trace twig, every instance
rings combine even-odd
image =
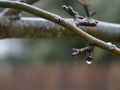
[[[62,8],[72,16],[75,22],[76,26],[80,26],[80,25],[84,26],[88,26],[92,27],[97,26],[98,23],[99,22],[91,18],[94,14],[95,15],[96,12],[92,11],[94,12],[90,12],[88,9],[87,4],[83,5],[85,4],[82,3],[83,6],[87,8],[84,8],[86,12],[87,16],[88,17],[86,17],[79,15],[80,14],[76,11],[70,6],[63,5]]]
[[[80,54],[86,53],[87,51],[88,55],[86,57],[86,59],[85,59],[88,64],[91,64],[93,59],[92,57],[94,46],[94,45],[89,44],[88,46],[80,49],[74,48],[73,48],[72,52],[72,56],[75,57],[79,55]]]
[[[88,52],[91,52],[93,49],[94,45],[88,45],[87,47],[81,48],[80,49],[74,48],[72,50],[72,56],[76,57],[77,56],[80,54]]]
[[[78,0],[78,1],[83,7],[88,17],[90,17],[90,13],[88,8],[89,6],[89,4],[85,1],[84,3],[82,0]]]
[[[19,15],[19,14],[21,11],[22,10],[12,9],[8,8],[10,9],[6,9],[1,12],[3,16],[8,16],[13,15],[13,17],[15,17],[16,19],[16,17],[20,18]],[[18,0],[15,2],[24,2],[22,3],[32,4],[40,0]]]

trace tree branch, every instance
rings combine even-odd
[[[6,16],[7,15],[18,15],[21,11],[22,10],[18,10],[9,8],[7,10],[6,8],[3,12],[2,10],[2,15]],[[18,2],[24,2],[22,3],[32,4],[40,0],[18,0]]]
[[[29,5],[24,3],[17,2],[11,1],[0,1],[0,5],[1,7],[12,8],[20,9],[28,12],[40,17],[44,18],[60,25],[68,29],[74,33],[79,37],[80,37],[89,43],[104,49],[113,53],[120,56],[120,49],[113,45],[109,43],[107,43],[94,37],[83,31],[79,28],[75,26],[76,25],[69,23],[71,22],[66,21],[62,18],[61,17],[56,15],[43,10]]]
[[[4,24],[2,25],[0,24],[1,29],[0,33],[0,38],[50,38],[67,39],[74,39],[78,40],[78,38],[74,35],[76,34],[74,34],[67,29],[56,24],[44,19],[40,18],[37,18],[23,17],[19,20],[14,20],[9,23],[5,26]],[[108,42],[120,43],[120,25],[116,24],[115,24],[104,22],[99,21],[99,24],[95,27],[86,27],[80,26],[80,28],[86,32],[94,36],[95,37]],[[74,23],[73,19],[64,19],[67,21],[74,24]],[[9,35],[5,33],[6,28],[9,29]],[[2,34],[1,32],[2,30],[3,32]],[[17,30],[18,29],[20,30]]]

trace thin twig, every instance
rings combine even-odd
[[[20,10],[8,8],[6,9],[1,12],[2,14],[2,15],[6,16],[15,15],[17,16],[17,14],[19,18],[19,15],[18,14],[22,11]],[[38,1],[41,1],[39,0],[17,0],[17,2],[21,2],[29,4],[33,4]]]
[[[78,2],[82,5],[85,10],[86,13],[88,17],[90,17],[89,8],[88,10],[89,4],[85,1],[84,3],[82,0],[78,0]]]

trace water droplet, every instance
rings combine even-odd
[[[107,42],[108,45],[112,45],[112,43],[111,42]]]
[[[92,61],[90,61],[86,60],[87,65],[88,64],[92,64]]]

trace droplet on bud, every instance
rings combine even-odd
[[[92,64],[92,61],[88,61],[86,60],[87,65],[88,64]]]

